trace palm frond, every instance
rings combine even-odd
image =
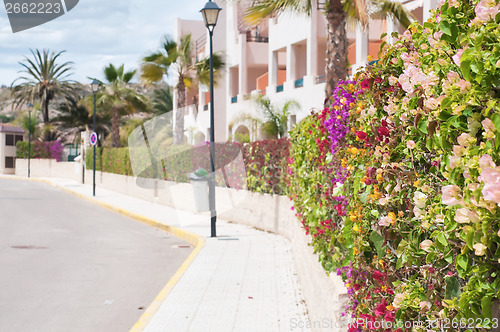
[[[385,19],[389,15],[390,15],[399,22],[406,28],[416,19],[412,13],[406,9],[402,3],[396,1],[386,0],[379,0],[377,3],[377,9],[373,16],[373,17],[381,19]]]

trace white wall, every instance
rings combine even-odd
[[[301,289],[308,309],[308,314],[311,321],[321,321],[326,318],[335,322],[343,322],[342,314],[347,300],[346,290],[340,278],[333,274],[328,276],[318,262],[317,256],[309,245],[310,239],[305,233],[291,209],[292,205],[287,197],[277,195],[273,196],[253,193],[247,191],[224,188],[216,188],[218,216],[222,219],[251,226],[266,231],[272,232],[286,237],[290,240],[300,282]],[[191,184],[142,179],[142,187],[137,185],[137,178],[101,172],[96,172],[96,185],[100,187],[135,197],[184,210],[195,212],[194,196]],[[78,174],[75,170],[76,163],[59,163],[49,160],[35,160],[32,166],[32,177],[52,177],[78,179]],[[28,161],[20,158],[17,162],[18,170],[16,175],[25,176],[24,170]],[[92,183],[92,171],[86,171],[85,178],[87,183]],[[341,328],[328,331],[342,331]]]

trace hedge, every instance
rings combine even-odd
[[[500,18],[498,1],[450,1],[445,2],[423,26],[414,23],[404,34],[396,37],[395,45],[383,47],[379,61],[357,74],[352,81],[340,82],[331,97],[331,106],[311,116],[296,127],[291,136],[290,188],[295,210],[325,270],[343,277],[350,301],[345,313],[354,321],[347,331],[484,331],[498,327],[500,317],[492,317],[499,306],[500,288]]]
[[[64,147],[60,140],[44,142],[46,141],[37,141],[39,140],[31,142],[31,146],[30,157],[40,159],[56,159],[57,161],[61,161],[62,154]],[[21,141],[16,144],[16,158],[28,158],[28,150],[29,142]]]
[[[215,144],[215,151],[216,159],[214,168],[218,171],[223,165],[226,173],[216,172],[216,181],[219,186],[230,186],[231,188],[244,189],[262,193],[281,194],[285,192],[286,186],[283,182],[286,175],[282,169],[286,169],[290,143],[288,139],[279,139],[254,142],[243,145],[234,142],[220,143]],[[154,155],[151,159],[149,150],[122,148],[96,148],[96,169],[111,173],[149,178],[158,178],[178,182],[189,182],[188,174],[199,168],[210,170],[210,153],[208,142],[193,147],[188,145],[174,145],[162,152],[163,157],[159,158],[160,151],[150,152]],[[92,147],[86,151],[86,169],[92,169]],[[231,162],[241,154],[244,169],[240,168],[238,163]],[[134,157],[132,166],[130,158],[131,151]],[[135,168],[137,175],[133,172]]]

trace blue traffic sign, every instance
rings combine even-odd
[[[94,131],[92,134],[91,132],[90,139],[90,143],[93,147],[94,146],[97,144],[97,135]]]

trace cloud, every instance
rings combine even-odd
[[[199,11],[205,4],[205,0],[188,2],[169,0],[131,0],[123,1],[101,0],[81,0],[75,8],[63,16],[48,23],[16,34],[12,33],[4,7],[0,7],[0,84],[10,85],[18,76],[18,72],[21,68],[18,62],[23,60],[25,56],[31,56],[29,49],[48,49],[55,51],[67,50],[65,54],[60,57],[61,61],[73,61],[75,70],[71,78],[84,83],[88,82],[87,77],[93,77],[102,78],[102,69],[111,62],[117,65],[124,63],[127,70],[137,68],[140,60],[145,54],[156,49],[159,45],[161,38],[164,34],[173,34],[175,18],[202,20]]]

